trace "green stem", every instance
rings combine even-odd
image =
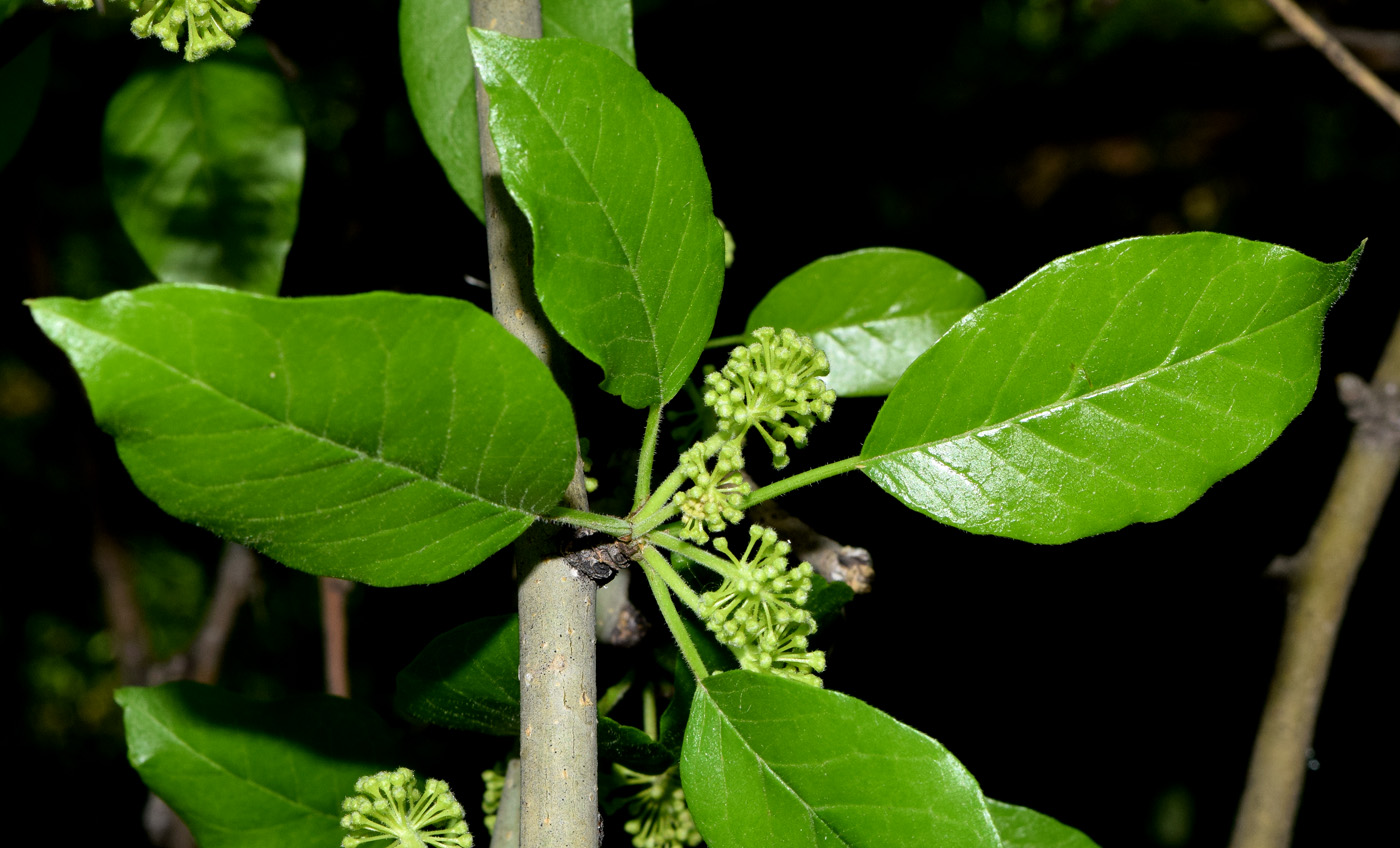
[[[658,547],[676,552],[700,564],[710,568],[726,578],[734,575],[734,569],[732,563],[702,548],[663,531],[655,530],[647,535],[648,540]]]
[[[643,708],[643,731],[655,742],[659,737],[655,691],[655,685],[649,682],[642,691]]]
[[[652,468],[657,442],[659,427],[663,405],[658,403],[649,408],[639,457],[635,488],[635,497],[633,507],[634,512],[643,506],[651,492]]]
[[[667,573],[683,584],[662,555],[653,546],[643,549],[641,563],[662,614],[676,641],[683,657],[698,681],[709,675],[671,597],[671,591],[663,575]],[[692,590],[689,595],[695,597]]]
[[[747,509],[757,504],[818,481],[864,467],[862,457],[855,456],[811,469],[776,482],[752,492],[742,503],[741,508]]]
[[[633,526],[624,519],[561,506],[556,506],[544,511],[540,516],[546,520],[586,528],[617,537],[624,537],[633,534]]]
[[[680,465],[671,473],[632,516],[634,535],[638,537],[667,521],[676,514],[676,508],[668,505],[670,500],[688,478]],[[728,434],[716,433],[702,443],[703,460],[711,459],[730,438]]]
[[[705,348],[708,349],[746,344],[751,340],[748,333],[743,334],[712,338],[706,343]]]

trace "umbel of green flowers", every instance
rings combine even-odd
[[[705,454],[706,443],[697,443],[681,455],[680,464],[682,471],[694,484],[690,489],[676,493],[674,500],[682,519],[681,535],[702,545],[709,541],[708,532],[722,532],[727,525],[739,522],[744,516],[740,505],[752,489],[742,476],[743,458],[740,444],[736,441],[727,441],[720,447],[712,469]]]
[[[721,370],[707,373],[703,402],[713,408],[718,420],[718,430],[739,441],[750,428],[757,430],[772,452],[774,468],[781,469],[789,463],[786,440],[790,438],[795,446],[804,447],[813,422],[829,420],[836,394],[820,379],[830,373],[827,358],[809,339],[788,328],[778,331],[765,327],[753,331],[756,343],[735,348],[728,362]]]
[[[376,848],[471,848],[474,841],[463,820],[464,811],[445,782],[429,778],[421,791],[412,770],[400,768],[391,772],[382,772],[360,778],[355,785],[356,794],[345,799],[341,807],[345,813],[340,825],[350,832],[342,841],[342,848],[370,845]]]
[[[234,46],[236,36],[251,23],[250,15],[259,0],[128,0],[132,10],[139,13],[130,28],[137,37],[157,37],[164,48],[172,52],[178,51],[180,33],[185,30],[185,59],[192,62],[203,58],[216,50],[227,50]]]
[[[816,630],[815,618],[803,607],[811,593],[813,568],[806,561],[789,570],[787,557],[791,547],[770,528],[750,526],[750,541],[742,556],[735,556],[724,538],[716,539],[713,546],[727,556],[733,566],[718,589],[701,595],[701,615],[710,631],[733,651],[742,668],[774,674],[818,686],[822,683],[816,675],[825,670],[824,652],[808,650],[808,637]]]
[[[699,845],[701,836],[687,807],[676,766],[659,775],[645,775],[619,765],[614,765],[614,770],[626,784],[638,786],[639,790],[626,804],[631,817],[623,827],[631,837],[634,848],[680,848]]]

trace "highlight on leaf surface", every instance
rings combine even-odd
[[[908,368],[884,405],[863,447],[861,467],[877,484],[915,510],[962,529],[1041,543],[1058,543],[1175,515],[1200,497],[1210,485],[1255,458],[1307,404],[1318,380],[1322,318],[1344,290],[1361,252],[1330,266],[1279,246],[1208,233],[1126,239],[1062,257],[964,318]]]

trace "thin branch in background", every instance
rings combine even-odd
[[[186,650],[148,669],[145,685],[158,685],[165,682],[184,679],[212,685],[217,682],[225,649],[242,605],[253,595],[257,580],[257,555],[242,545],[230,542],[226,544],[218,565],[215,588],[206,608],[199,630]]]
[[[1350,591],[1400,467],[1400,324],[1398,320],[1370,385],[1351,374],[1339,379],[1339,389],[1350,416],[1357,424],[1327,500],[1301,552],[1277,561],[1271,569],[1289,581],[1289,598],[1277,666],[1256,739],[1230,848],[1289,848],[1310,747],[1332,655]],[[1375,76],[1332,35],[1291,0],[1267,0],[1300,36],[1322,52],[1347,77],[1400,124],[1400,94]]]
[[[350,693],[348,659],[348,621],[346,611],[347,597],[354,587],[354,582],[337,578],[318,577],[323,635],[325,680],[327,694],[348,698]]]
[[[118,668],[119,679],[123,685],[140,685],[146,682],[151,660],[151,643],[135,584],[135,569],[130,554],[120,542],[108,532],[99,518],[94,521],[92,549],[93,564],[100,583],[105,615],[111,631],[113,648]]]
[[[520,842],[520,759],[516,757],[509,760],[505,774],[505,779],[494,829],[490,843],[490,848],[519,848]]]
[[[779,506],[775,498],[753,506],[748,511],[749,518],[757,524],[772,528],[791,545],[791,560],[795,562],[808,561],[817,573],[830,582],[846,582],[857,595],[872,591],[874,574],[871,557],[866,549],[842,544],[818,532]],[[757,483],[745,472],[741,472],[751,488],[758,489]]]
[[[1230,848],[1286,848],[1290,844],[1310,746],[1333,651],[1352,585],[1400,468],[1400,325],[1398,321],[1371,384],[1349,373],[1338,379],[1342,397],[1357,424],[1326,503],[1301,552],[1276,561],[1271,570],[1284,576],[1289,582],[1288,606],[1277,667],[1261,721]]]
[[[1400,31],[1371,29],[1329,25],[1325,28],[1339,41],[1360,57],[1369,68],[1380,71],[1400,71]],[[1306,46],[1307,42],[1296,31],[1281,28],[1262,37],[1261,44],[1266,50],[1283,50]]]
[[[1372,99],[1396,121],[1400,124],[1400,95],[1360,61],[1331,33],[1292,0],[1266,0],[1269,4],[1298,35],[1322,53],[1353,84]]]

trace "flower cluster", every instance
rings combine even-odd
[[[260,0],[128,0],[132,10],[142,13],[132,22],[131,30],[138,38],[156,37],[167,51],[175,52],[179,51],[179,37],[182,30],[186,31],[184,59],[192,62],[203,58],[216,50],[225,50],[234,46],[236,36],[251,23],[250,13]]]
[[[93,0],[43,0],[47,5],[56,6],[60,5],[72,9],[82,10],[94,8],[94,4]]]
[[[494,834],[495,825],[505,787],[506,779],[505,773],[492,769],[480,773],[484,783],[482,810],[485,815],[484,823],[488,832]]]
[[[721,446],[711,470],[706,457],[703,443],[696,444],[681,455],[681,470],[694,483],[693,487],[674,496],[674,502],[680,511],[683,523],[680,535],[703,545],[709,540],[709,532],[720,533],[727,526],[743,519],[741,504],[751,490],[741,473],[743,459],[740,444],[730,440]]]
[[[400,768],[392,772],[382,772],[360,778],[355,785],[356,795],[347,797],[341,806],[345,814],[340,825],[351,832],[341,841],[342,848],[352,848],[381,840],[392,840],[377,848],[471,848],[473,840],[463,819],[464,811],[444,782],[429,778],[420,792],[412,770]]]
[[[627,803],[628,811],[632,816],[623,827],[631,836],[634,848],[679,848],[699,845],[701,836],[688,809],[675,765],[660,775],[645,775],[619,765],[614,765],[614,770],[625,783],[642,787]]]
[[[774,468],[781,469],[789,463],[786,441],[789,437],[797,447],[805,446],[809,430],[815,421],[829,420],[836,394],[820,379],[830,373],[827,357],[806,338],[787,328],[779,332],[765,326],[752,332],[758,342],[734,349],[728,362],[721,370],[708,372],[703,402],[714,409],[720,430],[740,440],[750,427],[757,429],[773,453]]]
[[[708,628],[734,652],[742,668],[775,674],[819,686],[822,682],[815,676],[825,670],[824,652],[808,650],[808,638],[816,629],[815,619],[802,606],[806,603],[812,587],[812,566],[805,562],[792,569],[788,568],[789,543],[780,540],[773,529],[750,526],[750,543],[741,557],[735,557],[724,538],[717,539],[713,546],[728,557],[734,568],[719,588],[702,596],[701,614]]]

